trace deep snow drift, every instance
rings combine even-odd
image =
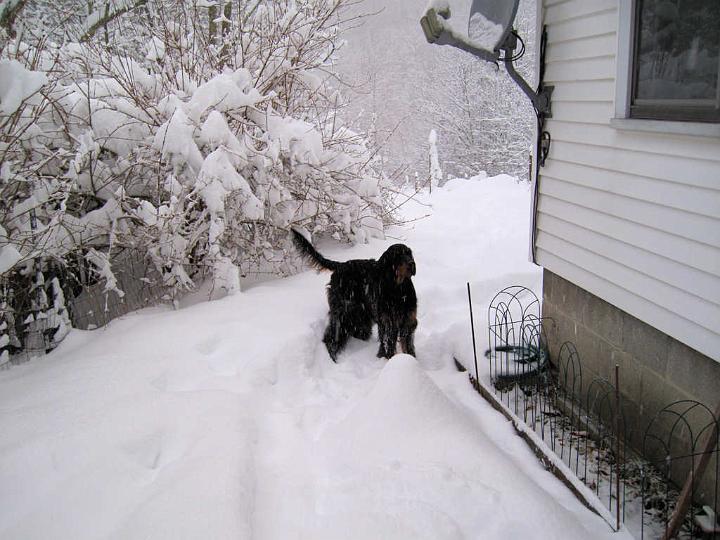
[[[51,355],[0,373],[0,538],[158,538],[307,539],[616,538],[608,524],[587,510],[551,475],[544,471],[510,425],[472,390],[465,375],[454,370],[452,354],[470,358],[471,351],[465,282],[472,281],[480,348],[484,347],[484,312],[490,298],[502,287],[518,283],[540,289],[541,271],[527,262],[530,193],[528,186],[503,176],[490,179],[455,180],[403,208],[409,219],[429,214],[428,218],[391,231],[388,240],[350,248],[322,243],[319,250],[333,259],[376,257],[399,238],[413,248],[419,270],[415,280],[419,298],[418,359],[400,354],[388,362],[374,357],[378,343],[352,340],[335,366],[320,343],[326,316],[324,287],[329,275],[312,272],[249,287],[243,293],[217,301],[201,303],[175,311],[162,307],[136,312],[93,332],[74,331]]]

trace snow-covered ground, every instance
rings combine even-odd
[[[492,179],[453,180],[444,188],[402,207],[409,220],[429,213],[429,218],[389,231],[389,239],[351,248],[322,243],[319,250],[334,259],[377,257],[397,238],[413,247],[418,267],[419,326],[416,336],[417,360],[400,354],[388,362],[375,358],[378,343],[352,340],[336,366],[330,360],[321,342],[326,314],[324,286],[329,275],[312,272],[255,285],[237,295],[176,310],[161,307],[134,313],[93,332],[73,331],[56,352],[0,373],[0,538],[29,539],[58,538],[320,539],[618,538],[601,518],[585,509],[550,473],[544,471],[510,425],[471,389],[466,375],[456,372],[451,355],[472,358],[465,281],[472,282],[480,350],[484,350],[486,304],[498,289],[518,283],[540,290],[541,270],[527,262],[530,194],[528,186],[503,176]]]

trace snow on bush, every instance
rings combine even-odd
[[[9,116],[16,112],[24,100],[36,93],[47,81],[46,74],[26,69],[20,62],[11,59],[0,61],[0,113],[4,116]]]
[[[433,128],[429,134],[428,140],[429,146],[429,162],[430,184],[431,188],[439,186],[442,179],[442,172],[439,161],[437,146],[437,133]]]
[[[60,45],[34,37],[31,31],[16,36],[9,25],[0,37],[0,276],[22,268],[27,273],[38,258],[51,258],[72,271],[99,275],[110,289],[116,288],[113,270],[114,257],[128,249],[148,254],[173,297],[210,275],[215,289],[237,292],[241,274],[257,271],[281,274],[293,270],[287,256],[289,227],[296,225],[356,242],[382,235],[382,186],[363,138],[340,125],[335,116],[338,97],[328,74],[340,42],[338,34],[347,0],[281,0],[273,3],[161,1],[115,3],[77,18],[72,39]],[[50,12],[45,20],[55,20],[60,15]]]

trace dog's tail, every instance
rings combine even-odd
[[[342,263],[330,260],[322,256],[302,234],[295,229],[291,229],[293,242],[303,258],[312,266],[319,270],[329,270],[333,271],[339,268]]]

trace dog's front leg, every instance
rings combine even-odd
[[[378,331],[380,344],[377,356],[379,358],[386,358],[388,359],[395,355],[397,339],[398,339],[398,330],[394,325],[391,317],[380,317],[378,324]]]
[[[400,345],[403,352],[410,355],[415,356],[414,339],[414,333],[417,327],[416,313],[412,312],[405,320],[399,332]]]
[[[414,333],[409,334],[400,336],[400,343],[402,352],[408,354],[412,356],[416,356],[415,352],[414,343]]]

